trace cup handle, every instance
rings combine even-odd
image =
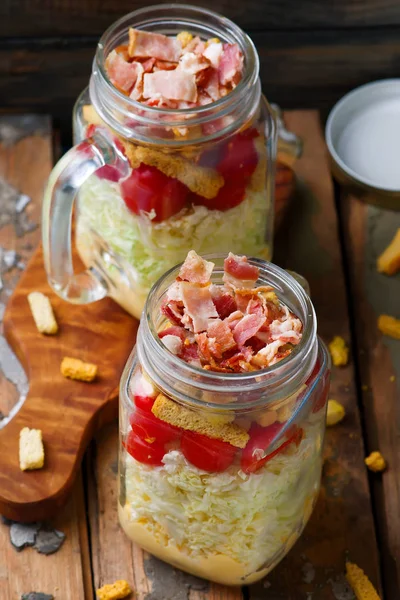
[[[278,137],[277,142],[277,161],[283,163],[288,167],[292,167],[296,160],[302,155],[303,147],[303,142],[301,138],[287,129],[284,123],[282,111],[279,106],[275,104],[270,104],[271,108],[275,116],[277,124],[277,133]]]
[[[72,254],[72,216],[75,199],[82,184],[98,169],[106,165],[114,166],[124,178],[129,174],[129,161],[114,143],[112,137],[106,130],[95,132],[93,136],[80,143],[67,152],[56,165],[50,175],[44,196],[42,218],[42,238],[45,267],[49,283],[57,294],[64,299],[75,304],[85,304],[101,299],[107,295],[108,287],[99,270],[94,266],[80,273],[74,273]]]

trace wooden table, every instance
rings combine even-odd
[[[347,413],[345,420],[327,433],[322,491],[315,511],[302,537],[289,554],[265,580],[246,589],[233,589],[206,582],[182,573],[151,557],[129,542],[118,526],[116,488],[117,460],[117,425],[113,425],[101,431],[88,450],[73,494],[68,504],[52,524],[68,535],[59,553],[45,557],[29,548],[18,554],[10,544],[8,526],[0,524],[0,600],[16,600],[22,593],[34,590],[54,594],[56,600],[92,599],[96,588],[115,579],[125,578],[134,586],[137,600],[352,600],[344,578],[344,560],[349,559],[362,567],[387,600],[400,600],[400,456],[399,423],[400,342],[381,337],[376,328],[377,315],[384,312],[400,317],[400,277],[388,278],[375,273],[375,259],[400,224],[400,215],[365,206],[339,189],[334,194],[318,113],[311,111],[286,112],[287,125],[305,139],[304,155],[295,166],[300,184],[292,208],[277,235],[274,258],[277,263],[300,272],[308,278],[319,321],[319,333],[326,342],[336,335],[342,335],[351,345],[351,360],[347,367],[333,370],[330,396],[344,403]],[[38,224],[43,186],[52,164],[52,128],[47,117],[4,117],[0,122],[0,175],[10,185],[33,198],[21,215],[8,217],[4,184],[0,191],[0,245],[5,251],[14,250],[19,254],[18,266],[2,274],[3,287],[0,291],[0,316],[23,267],[40,237],[39,227],[22,236],[21,226],[27,221]],[[26,392],[28,383],[4,339],[0,337],[0,409],[6,417]],[[379,448],[388,460],[389,468],[383,475],[368,475],[363,460],[366,453]]]

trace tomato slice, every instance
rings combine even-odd
[[[195,205],[202,205],[211,210],[215,210],[226,211],[240,204],[244,200],[247,182],[238,180],[228,180],[214,198],[210,199],[194,194],[190,196],[190,202]]]
[[[133,213],[138,214],[142,211],[146,212],[155,211],[155,216],[152,220],[155,222],[160,222],[167,219],[180,211],[185,206],[188,193],[186,186],[176,179],[167,176],[154,167],[141,164],[138,168],[134,169],[130,175],[120,183],[122,195],[126,205]]]
[[[139,437],[134,431],[130,431],[125,442],[123,444],[128,453],[139,462],[155,466],[159,466],[162,465],[162,460],[166,452],[166,451],[163,445],[156,442],[152,443],[153,444],[148,443]]]
[[[181,447],[181,451],[189,462],[198,468],[210,472],[222,472],[232,464],[238,449],[226,442],[217,439],[213,439],[198,433],[186,431],[182,434]]]
[[[253,138],[258,136],[257,130],[252,128],[236,135],[230,141],[226,143],[222,150],[222,157],[218,165],[217,170],[223,175],[225,180],[228,181],[233,178],[237,181],[242,181],[245,179],[249,179],[256,169],[258,162],[258,155],[254,143]]]
[[[133,431],[143,440],[147,443],[151,444],[155,443],[162,444],[178,439],[181,434],[181,430],[177,427],[171,425],[159,419],[148,410],[144,411],[137,410],[130,415],[130,423]]]
[[[252,473],[257,471],[275,456],[281,452],[293,442],[300,443],[302,435],[302,430],[296,426],[293,426],[286,435],[286,437],[282,444],[271,453],[264,457],[260,458],[271,442],[279,433],[286,424],[277,422],[267,427],[263,427],[257,423],[253,422],[249,432],[250,438],[242,452],[241,465],[241,469],[246,473]]]
[[[151,412],[152,407],[155,401],[155,398],[149,396],[145,396],[135,395],[134,398],[134,402],[137,408],[143,411],[147,412]]]

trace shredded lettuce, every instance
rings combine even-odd
[[[164,456],[162,467],[149,467],[126,455],[126,501],[130,507],[131,520],[145,525],[160,543],[176,545],[191,557],[223,554],[247,566],[251,572],[267,562],[270,566],[287,551],[289,546],[300,533],[308,517],[319,487],[321,468],[321,423],[307,426],[306,435],[298,447],[276,456],[256,473],[246,474],[233,465],[223,473],[211,474],[196,468],[188,462],[179,450],[173,450]]]
[[[265,241],[268,215],[265,194],[261,192],[248,192],[247,196],[241,204],[227,211],[210,210],[203,206],[193,206],[160,223],[155,223],[145,214],[138,216],[128,210],[120,194],[118,184],[93,176],[82,187],[79,194],[78,232],[91,229],[101,236],[114,252],[118,253],[132,268],[135,273],[128,275],[146,294],[152,285],[165,271],[184,260],[188,251],[193,248],[200,254],[232,251],[238,253],[270,259],[270,250]]]

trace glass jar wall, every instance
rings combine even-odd
[[[272,250],[274,171],[276,148],[276,125],[272,111],[261,94],[258,57],[253,44],[240,28],[226,19],[207,10],[188,6],[170,5],[145,8],[128,15],[113,25],[103,36],[98,46],[89,87],[79,98],[74,111],[74,130],[76,146],[55,169],[46,192],[44,214],[44,249],[49,282],[61,296],[73,302],[88,302],[109,294],[134,316],[139,317],[151,285],[167,270],[184,258],[189,249],[193,249],[200,253],[232,252],[270,259]],[[174,36],[185,30],[205,41],[216,38],[224,44],[236,44],[243,56],[243,72],[241,80],[228,94],[206,105],[177,109],[145,105],[124,94],[111,83],[106,67],[107,56],[127,42],[129,28]],[[77,249],[88,270],[85,276],[75,275],[68,257],[70,231],[60,225],[71,209],[76,193],[78,197],[75,232]]]
[[[303,323],[303,335],[300,343],[289,357],[266,369],[247,373],[231,374],[208,371],[186,363],[169,352],[157,335],[167,325],[160,311],[166,290],[177,275],[178,269],[166,275],[150,293],[141,321],[136,348],[129,359],[121,382],[120,399],[120,439],[119,514],[121,525],[130,538],[158,557],[195,575],[229,585],[248,584],[264,577],[288,552],[300,535],[311,514],[319,491],[326,406],[329,383],[329,359],[325,347],[316,336],[316,320],[310,300],[299,284],[289,274],[268,262],[251,261],[260,268],[259,285],[273,285],[280,299]],[[212,283],[221,284],[222,270],[221,261],[217,261]]]

